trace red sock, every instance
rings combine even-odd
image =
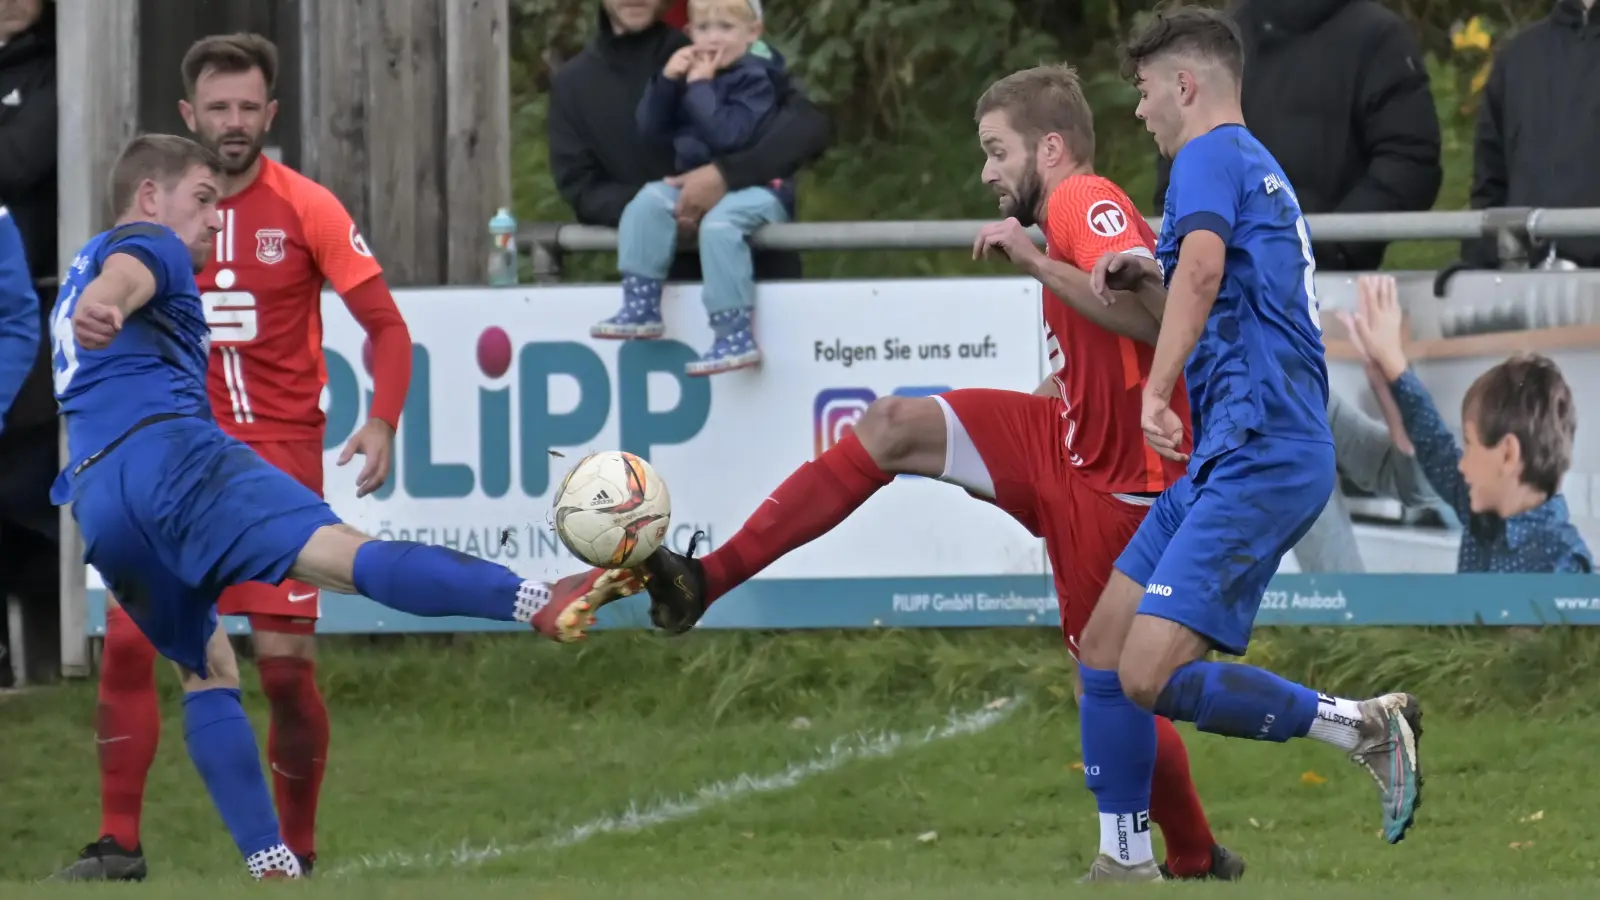
[[[720,597],[786,554],[832,530],[893,477],[883,472],[852,431],[814,461],[803,464],[772,493],[733,537],[702,560],[707,575],[707,601]]]
[[[327,709],[316,686],[313,661],[295,657],[264,657],[257,660],[263,691],[269,700],[270,718],[267,753],[273,780],[274,794],[283,840],[290,850],[302,856],[314,854],[315,819],[330,735]]]
[[[1187,752],[1180,734],[1170,720],[1157,716],[1156,720],[1158,745],[1155,769],[1152,781],[1151,817],[1161,829],[1165,841],[1167,866],[1174,875],[1189,877],[1202,875],[1209,871],[1212,863],[1211,852],[1215,842],[1191,776]]]
[[[113,837],[125,850],[139,847],[143,793],[160,737],[160,712],[154,677],[156,650],[123,609],[115,606],[107,609],[107,629],[101,660],[96,719],[96,737],[101,784],[102,819],[100,835]]]

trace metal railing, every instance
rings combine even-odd
[[[1485,210],[1393,213],[1332,213],[1307,216],[1314,241],[1387,241],[1495,239],[1504,263],[1525,262],[1530,241],[1600,236],[1600,208],[1564,209],[1506,208]],[[765,225],[751,236],[752,245],[761,249],[803,251],[920,250],[949,250],[970,248],[979,229],[992,220],[915,220],[903,221],[805,222]],[[568,223],[534,223],[519,228],[518,241],[533,257],[536,276],[549,277],[558,274],[561,253],[613,251],[618,246],[616,229]],[[1161,218],[1146,220],[1159,233]],[[1036,227],[1029,232],[1042,244],[1043,235]]]

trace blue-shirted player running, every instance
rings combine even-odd
[[[55,503],[71,502],[90,563],[156,648],[181,668],[187,748],[249,869],[257,877],[298,877],[301,866],[282,842],[252,730],[239,701],[237,666],[225,633],[218,630],[215,604],[222,588],[247,582],[279,583],[288,576],[337,593],[360,593],[394,609],[425,616],[457,615],[528,623],[545,635],[564,641],[579,637],[599,605],[639,589],[625,573],[583,574],[552,584],[527,580],[506,568],[441,547],[372,539],[341,522],[319,497],[220,430],[212,418],[206,387],[209,335],[194,277],[205,261],[220,221],[217,212],[219,161],[211,152],[184,138],[147,134],[131,141],[115,164],[110,188],[119,223],[84,246],[66,274],[52,317],[54,389],[68,428],[69,460],[52,490]]]
[[[1095,268],[1095,288],[1131,290],[1162,323],[1141,417],[1148,444],[1178,460],[1182,423],[1167,404],[1180,373],[1186,377],[1196,433],[1186,476],[1162,494],[1116,564],[1116,571],[1080,639],[1082,743],[1087,780],[1102,813],[1101,849],[1086,880],[1161,880],[1151,852],[1147,815],[1156,742],[1152,712],[1227,736],[1274,741],[1306,736],[1336,745],[1369,770],[1380,787],[1384,837],[1397,843],[1412,823],[1422,781],[1417,755],[1422,719],[1416,698],[1398,692],[1362,702],[1325,696],[1253,666],[1204,660],[1210,649],[1243,655],[1263,593],[1283,557],[1319,515],[1335,486],[1334,450],[1326,418],[1327,376],[1314,286],[1311,242],[1295,194],[1275,160],[1244,126],[1239,96],[1243,57],[1238,34],[1224,14],[1191,5],[1157,15],[1127,46],[1128,72],[1142,93],[1138,114],[1173,164],[1156,262],[1125,255],[1108,256]]]

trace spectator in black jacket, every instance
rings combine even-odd
[[[1477,208],[1518,206],[1566,208],[1600,207],[1600,14],[1594,10],[1594,0],[1558,0],[1548,16],[1509,39],[1498,50],[1478,111],[1471,206]],[[1584,238],[1533,247],[1532,262],[1545,262],[1551,254],[1584,267],[1600,267],[1600,239]],[[1488,267],[1498,265],[1497,248],[1491,240],[1466,242],[1462,254],[1469,264]]]
[[[639,136],[635,113],[647,85],[677,50],[690,44],[689,37],[660,21],[664,0],[603,0],[598,11],[599,29],[583,52],[557,69],[552,82],[548,126],[551,166],[557,187],[581,223],[616,227],[626,206],[646,183],[676,175],[672,140]],[[683,234],[692,234],[703,215],[729,191],[761,186],[792,175],[823,152],[829,140],[829,122],[790,77],[778,110],[753,144],[740,151],[713,155],[712,162],[684,174],[675,211]],[[799,254],[760,251],[753,256],[756,280],[800,278]],[[672,281],[700,281],[700,263],[696,253],[679,253],[667,278]]]
[[[1247,125],[1279,162],[1296,192],[1302,210],[1308,214],[1427,210],[1435,203],[1442,179],[1440,127],[1418,41],[1403,20],[1376,0],[1244,0],[1233,9],[1246,47],[1242,102]],[[1376,269],[1381,265],[1386,243],[1316,243],[1315,252],[1318,268],[1343,271]],[[1155,208],[1163,206],[1170,162],[1160,161]]]
[[[40,277],[57,272],[57,111],[54,7],[43,0],[5,0],[0,3],[0,205],[8,206],[21,232],[31,271]]]

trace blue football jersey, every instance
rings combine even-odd
[[[1226,244],[1224,276],[1205,328],[1184,370],[1193,413],[1199,428],[1192,457],[1197,463],[1238,446],[1252,434],[1332,442],[1327,419],[1328,378],[1314,279],[1315,264],[1307,225],[1286,175],[1265,147],[1242,125],[1224,125],[1187,142],[1174,158],[1157,255],[1168,283],[1177,267],[1180,241],[1191,232],[1203,230],[1217,234]]]
[[[66,423],[69,458],[51,493],[55,503],[70,499],[74,470],[85,460],[124,436],[139,422],[162,414],[212,418],[206,385],[210,337],[188,249],[170,228],[150,223],[133,223],[112,229],[91,239],[74,259],[61,286],[51,317],[54,391]],[[144,264],[154,276],[157,290],[149,301],[125,320],[122,329],[107,348],[89,351],[76,343],[72,316],[83,290],[99,275],[105,260],[115,253],[126,253]]]

